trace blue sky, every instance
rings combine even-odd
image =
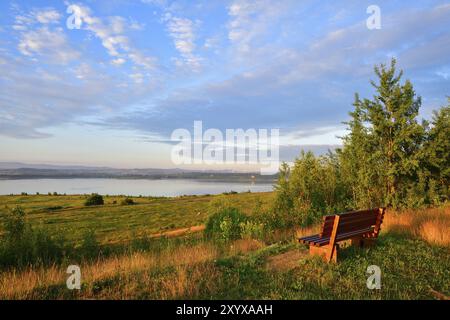
[[[308,1],[288,0],[172,1],[166,0],[42,1],[0,1],[0,161],[17,161],[38,163],[101,165],[116,167],[174,167],[169,158],[172,144],[165,142],[175,128],[191,129],[195,120],[202,120],[205,128],[268,128],[280,128],[283,158],[290,161],[305,144],[316,150],[339,144],[338,136],[345,133],[343,121],[347,120],[355,91],[368,98],[373,94],[369,81],[373,76],[373,66],[394,57],[423,100],[421,116],[428,118],[433,110],[446,103],[446,96],[450,94],[450,3],[443,1]],[[371,31],[366,27],[367,7],[373,3],[381,8],[381,29]],[[66,11],[69,6],[81,17],[81,28],[69,29],[65,21],[72,15]]]

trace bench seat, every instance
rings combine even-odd
[[[372,245],[374,239],[378,237],[386,208],[376,208],[374,209],[364,210],[348,212],[336,215],[332,215],[324,216],[321,232],[317,234],[299,238],[298,241],[310,246],[310,253],[323,256],[328,261],[337,261],[337,252],[339,247],[338,243],[342,241],[351,240],[353,244],[357,244],[360,246]]]
[[[373,227],[368,227],[368,228],[357,230],[354,231],[341,234],[336,236],[336,241],[342,241],[350,239],[355,237],[356,236],[362,236],[367,235],[368,239],[373,231]],[[302,243],[309,244],[317,246],[321,246],[328,245],[330,241],[330,237],[321,237],[320,234],[310,236],[297,239]]]

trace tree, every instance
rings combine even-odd
[[[348,113],[352,119],[345,123],[348,127],[349,134],[343,137],[344,148],[337,151],[341,168],[341,175],[343,184],[347,190],[347,206],[351,208],[369,208],[383,204],[383,193],[381,190],[381,185],[382,175],[380,171],[375,154],[377,144],[376,144],[373,136],[370,132],[370,128],[365,123],[367,117],[367,113],[358,94],[355,94],[354,107],[354,111]]]
[[[374,68],[378,81],[370,81],[376,92],[372,100],[366,99],[360,101],[357,95],[355,102],[355,110],[351,115],[353,120],[349,123],[350,137],[344,140],[344,153],[347,157],[347,162],[355,166],[356,175],[368,194],[369,202],[382,202],[386,205],[391,205],[395,207],[402,206],[410,184],[418,179],[419,160],[418,153],[424,141],[425,133],[423,125],[418,123],[416,119],[421,105],[421,98],[417,97],[410,81],[406,80],[403,84],[401,83],[402,71],[396,72],[396,60],[392,58],[390,66],[383,64]],[[380,200],[378,196],[373,197],[371,188],[377,188],[383,192]]]
[[[450,97],[448,97],[448,106],[444,106],[438,111],[434,111],[431,123],[431,127],[427,133],[427,138],[421,153],[423,166],[423,170],[427,173],[428,179],[428,183],[429,203],[438,204],[449,199],[450,169],[449,162],[450,164]]]
[[[289,188],[289,183],[290,169],[289,165],[285,162],[283,162],[280,167],[278,177],[277,184],[275,185],[275,189],[277,193],[277,197],[275,201],[275,210],[278,211],[285,212],[289,211],[292,207],[292,201]]]

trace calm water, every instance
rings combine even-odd
[[[70,194],[86,194],[95,193],[112,195],[155,196],[173,196],[184,195],[217,194],[232,191],[242,192],[247,191],[257,192],[272,191],[273,187],[272,184],[258,184],[231,182],[208,182],[193,180],[181,179],[159,180],[110,179],[24,179],[22,180],[0,180],[0,194],[18,194],[25,192],[29,194],[54,192]]]

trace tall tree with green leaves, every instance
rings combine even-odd
[[[449,189],[450,181],[450,98],[449,96],[447,106],[443,106],[439,111],[434,111],[431,126],[427,133],[427,138],[422,151],[423,169],[428,175],[428,188],[429,202],[433,204],[439,204],[450,199]]]
[[[350,138],[344,141],[344,148],[343,152],[348,154],[357,171],[354,175],[360,180],[354,183],[361,183],[366,190],[368,199],[373,199],[371,192],[376,188],[381,188],[384,205],[401,206],[406,198],[406,193],[410,184],[417,180],[417,171],[419,167],[419,160],[418,153],[425,137],[424,126],[416,121],[421,103],[421,98],[417,97],[410,80],[401,83],[402,71],[396,73],[396,60],[392,59],[390,65],[382,64],[374,68],[378,81],[370,81],[375,90],[375,94],[372,100],[366,99],[362,100],[356,99],[354,112],[350,114],[352,118],[349,124]]]
[[[377,206],[383,204],[383,194],[380,190],[381,173],[378,167],[375,155],[376,145],[368,127],[365,122],[367,118],[366,110],[363,109],[363,103],[356,93],[353,105],[355,109],[349,113],[351,119],[345,123],[348,127],[349,133],[341,139],[343,139],[344,148],[337,150],[341,169],[341,175],[344,187],[346,186],[348,199],[347,203],[347,207],[354,208],[367,208]]]

